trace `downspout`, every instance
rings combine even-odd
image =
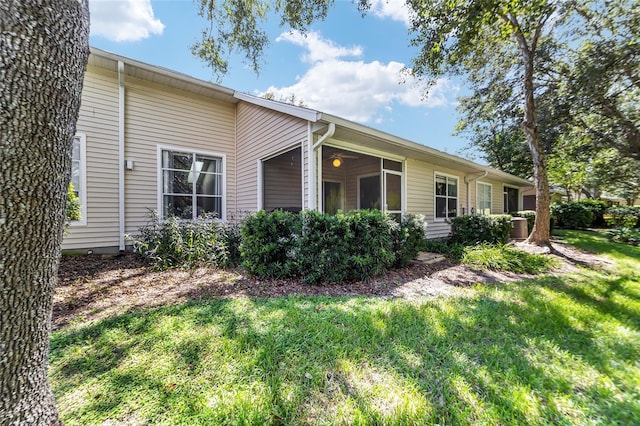
[[[121,252],[125,250],[125,241],[124,237],[125,233],[125,109],[125,92],[124,69],[124,63],[118,60],[118,78],[119,82],[118,103],[118,189],[119,233],[119,249]]]
[[[316,210],[316,200],[318,191],[316,177],[316,164],[315,151],[320,146],[329,138],[333,136],[335,132],[335,123],[329,123],[326,133],[322,135],[318,141],[314,145],[311,137],[309,141],[309,181],[310,185],[309,186],[310,190],[309,197],[310,202],[309,207],[310,210]]]
[[[466,184],[467,188],[467,214],[471,216],[471,200],[470,183],[487,176],[489,171],[485,170],[482,175],[472,178],[467,177],[469,176],[465,176],[464,180]]]

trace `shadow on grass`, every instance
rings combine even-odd
[[[124,420],[134,412],[142,422],[208,424],[298,424],[313,423],[408,424],[488,424],[607,423],[636,424],[640,421],[640,407],[634,398],[640,390],[629,374],[638,374],[638,313],[627,312],[615,302],[598,300],[558,277],[529,280],[517,286],[483,289],[476,298],[413,303],[366,298],[291,297],[276,299],[241,299],[195,302],[128,314],[83,328],[62,330],[53,336],[51,360],[52,386],[62,408],[72,392],[89,388],[94,396],[89,402],[61,410],[66,422]],[[608,332],[622,323],[630,329],[628,338],[609,339]]]

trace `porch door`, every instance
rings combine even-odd
[[[388,212],[391,216],[400,220],[402,213],[402,173],[389,171],[386,170],[383,172],[384,176],[383,182],[384,186],[383,191],[384,201],[383,199],[384,210]]]

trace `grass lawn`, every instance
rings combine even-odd
[[[369,297],[339,298],[315,297],[289,297],[270,299],[218,299],[157,308],[110,318],[88,326],[70,326],[52,335],[50,378],[63,419],[68,424],[401,424],[640,424],[640,248],[610,243],[597,233],[563,232],[561,238],[583,249],[600,252],[617,262],[614,270],[583,270],[559,276],[544,276],[515,283],[474,287],[470,297],[448,297],[410,301]]]

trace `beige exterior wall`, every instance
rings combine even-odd
[[[225,156],[225,193],[226,211],[236,212],[235,130],[235,105],[126,76],[125,81],[125,159],[134,161],[134,169],[125,171],[125,234],[135,234],[140,226],[147,224],[149,209],[158,209],[158,146],[164,146]],[[90,65],[86,73],[77,131],[86,135],[86,225],[71,226],[63,242],[63,250],[81,249],[117,248],[119,244],[118,147],[118,75]]]
[[[257,161],[294,148],[300,147],[302,143],[307,141],[308,127],[307,121],[278,112],[244,102],[240,102],[237,106],[237,204],[238,214],[241,215],[248,211],[256,211],[258,202],[258,172]],[[302,185],[302,176],[295,182],[289,182],[290,185]]]
[[[147,223],[149,210],[158,208],[158,146],[209,153],[226,157],[225,174],[226,214],[235,211],[236,198],[235,189],[235,105],[135,79],[128,77],[125,86],[125,159],[134,161],[134,170],[125,170],[125,216],[126,220],[125,233],[134,235],[140,227]]]
[[[466,185],[464,182],[464,174],[458,171],[441,167],[437,167],[425,162],[411,159],[407,159],[406,164],[406,177],[407,191],[406,189],[407,199],[406,203],[407,209],[407,213],[414,214],[423,214],[427,223],[427,238],[439,238],[449,236],[451,228],[450,225],[444,221],[435,219],[435,198],[434,194],[435,190],[435,172],[456,177],[458,178],[458,210],[461,214],[463,206],[466,210]]]
[[[67,230],[67,234],[64,238],[62,248],[66,250],[113,246],[117,247],[119,242],[118,227],[119,223],[118,216],[118,83],[117,74],[89,66],[85,75],[81,104],[77,126],[77,133],[86,134],[86,188],[87,200],[81,200],[84,205],[86,225],[72,225]]]

